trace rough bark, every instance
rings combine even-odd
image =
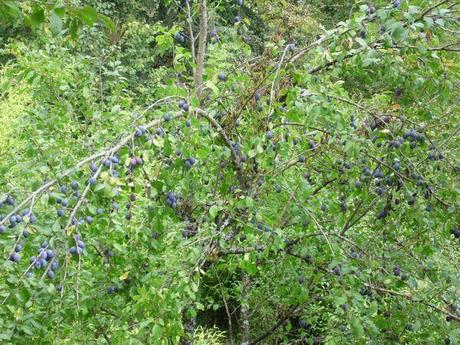
[[[191,9],[191,5],[192,5],[189,0],[186,0],[187,17],[188,27],[190,39],[190,46],[192,55],[192,59],[195,64],[196,59],[195,46],[195,36],[193,30],[193,21]]]
[[[250,343],[249,335],[250,331],[249,322],[249,308],[248,299],[250,283],[250,278],[246,273],[243,278],[243,282],[241,300],[241,307],[242,329],[242,345],[249,345]]]
[[[181,342],[182,345],[192,345],[194,344],[194,340],[196,325],[196,318],[194,317],[189,317],[187,314],[187,308],[184,308],[183,312],[182,312],[184,323],[184,328],[185,334]]]
[[[207,0],[200,0],[199,9],[200,16],[199,21],[199,40],[198,49],[196,52],[196,67],[194,75],[194,80],[196,91],[196,96],[201,100],[202,89],[205,58],[206,47],[207,39],[207,28],[208,24],[207,11]]]

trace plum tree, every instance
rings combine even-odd
[[[4,40],[0,80],[6,90],[0,99],[0,109],[19,109],[21,123],[12,127],[0,165],[0,231],[5,263],[2,272],[2,340],[13,343],[51,343],[57,339],[64,341],[164,344],[192,343],[202,326],[226,328],[229,343],[440,343],[446,339],[459,340],[455,327],[460,317],[450,306],[458,302],[457,266],[459,230],[457,197],[458,149],[458,65],[456,7],[454,1],[414,1],[408,6],[396,1],[351,7],[340,25],[324,28],[299,2],[288,1],[281,12],[279,2],[228,3],[203,1],[159,2],[158,10],[167,12],[160,21],[149,7],[146,20],[118,11],[120,30],[107,34],[99,26],[75,32],[73,40],[64,35],[75,27],[65,4],[51,9],[39,2],[28,8],[37,20],[47,11],[54,11],[50,21],[37,26],[30,20],[26,36]],[[107,12],[123,5],[96,1]],[[265,27],[256,34],[258,19]],[[72,7],[73,14],[86,8]],[[143,5],[135,2],[133,12]]]

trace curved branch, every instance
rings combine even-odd
[[[405,298],[406,299],[416,303],[422,304],[431,308],[449,317],[453,320],[457,322],[460,322],[460,317],[449,312],[428,302],[421,300],[417,300],[414,296],[409,293],[402,293],[397,291],[391,290],[384,288],[379,287],[369,284],[365,284],[365,286],[376,291],[386,294]]]
[[[4,225],[10,217],[16,213],[34,199],[38,199],[42,194],[56,184],[62,179],[70,175],[88,163],[101,158],[113,152],[113,153],[117,152],[135,138],[135,132],[133,132],[123,138],[114,146],[108,149],[105,149],[86,158],[77,163],[75,166],[66,170],[56,178],[46,183],[32,193],[9,213],[4,219],[0,221],[0,225]],[[144,129],[149,129],[165,121],[166,120],[162,119],[156,119],[146,124]],[[145,109],[142,114],[144,114],[158,104],[159,100]],[[178,113],[172,118],[179,118],[185,115],[182,113]]]
[[[220,134],[224,140],[227,147],[230,149],[232,156],[233,161],[237,169],[240,170],[241,168],[240,159],[233,146],[232,143],[221,126],[220,126],[218,122],[205,111],[199,108],[196,108],[195,111],[200,115],[208,120],[211,124]]]

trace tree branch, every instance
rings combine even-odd
[[[24,207],[29,204],[32,200],[37,199],[47,190],[56,184],[62,179],[70,175],[88,163],[101,158],[107,155],[111,152],[117,152],[135,138],[135,132],[133,132],[123,138],[113,147],[105,149],[82,160],[73,167],[60,174],[57,178],[46,183],[34,191],[8,214],[0,223],[0,225],[4,225],[11,216],[15,214]],[[155,119],[148,123],[144,126],[146,130],[156,126],[165,121],[162,119]],[[140,117],[148,111],[160,103],[163,100],[160,100],[147,107],[139,117]],[[184,116],[184,113],[178,113],[173,118],[178,118]]]
[[[417,300],[414,296],[409,293],[402,293],[397,291],[391,290],[384,288],[379,287],[369,284],[365,284],[366,286],[367,287],[374,290],[382,293],[405,298],[405,299],[418,303],[425,305],[443,314],[448,316],[453,320],[460,322],[460,317],[449,312],[428,302],[421,300]]]
[[[266,338],[273,334],[278,328],[286,323],[293,317],[302,309],[296,306],[292,306],[285,314],[285,315],[278,320],[267,332],[260,336],[255,340],[250,343],[249,345],[255,345],[260,343]]]

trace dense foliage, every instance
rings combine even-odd
[[[459,209],[460,5],[456,0],[346,1],[245,0],[25,1],[0,0],[0,245],[3,259],[0,272],[0,343],[9,344],[460,344],[460,214]]]

